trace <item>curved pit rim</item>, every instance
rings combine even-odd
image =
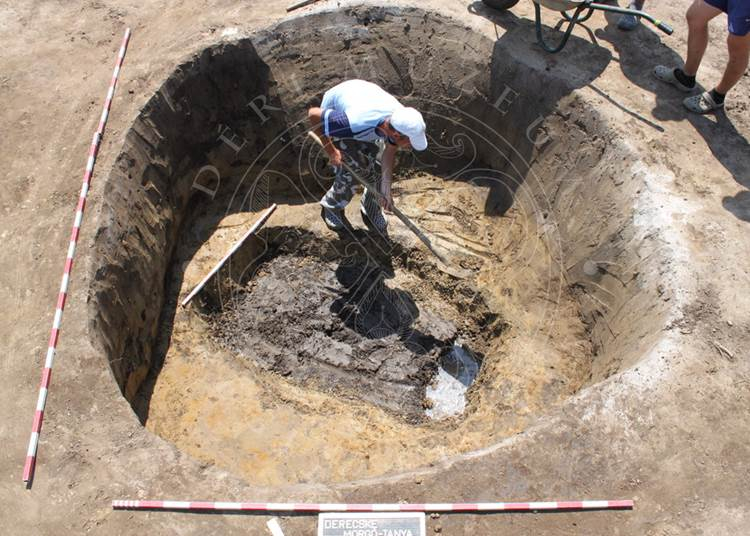
[[[425,468],[401,472],[397,474],[333,484],[316,484],[311,486],[342,490],[352,487],[377,484],[385,482],[396,482],[419,475],[436,473],[461,461],[480,458],[521,440],[518,436],[507,438],[483,448],[447,458],[440,462],[440,467],[429,469]],[[555,412],[541,414],[537,419],[537,423],[529,425],[520,435],[525,436],[540,432],[554,426],[555,421],[559,421],[557,414],[563,413],[567,406],[592,394],[596,389],[626,378],[631,381],[630,386],[636,387],[637,383],[632,375],[632,367],[621,371],[601,381],[583,388],[560,406]],[[338,9],[319,8],[312,12],[297,14],[281,21],[266,29],[255,32],[249,37],[242,36],[229,42],[239,42],[246,38],[252,39],[274,31],[280,24],[299,18],[305,18],[316,13],[335,13]],[[647,364],[654,365],[653,361],[657,358],[657,347],[670,339],[664,336],[652,345],[652,350],[643,354],[643,358],[637,362],[638,366]],[[271,488],[275,490],[293,489],[310,489],[310,484],[295,484],[288,486]],[[653,258],[663,262],[669,262],[678,258],[660,255]],[[574,88],[571,93],[580,95],[583,102],[588,102],[582,91]],[[164,441],[173,448],[181,450],[169,441],[159,436],[159,441]],[[672,311],[677,311],[677,299],[669,306]],[[661,379],[667,372],[661,368],[656,367]],[[352,5],[375,5],[375,2],[359,2]],[[607,128],[616,129],[616,124],[610,123]],[[644,196],[639,196],[638,201],[646,200]],[[651,228],[658,231],[659,227],[655,226]],[[202,51],[212,47],[203,47]],[[217,45],[228,41],[222,40]],[[600,118],[606,121],[606,117]],[[226,471],[220,468],[216,469]]]

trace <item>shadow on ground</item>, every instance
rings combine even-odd
[[[739,133],[731,119],[723,109],[713,114],[699,115],[687,111],[682,104],[685,94],[655,79],[652,72],[656,64],[678,67],[684,64],[683,57],[662,43],[659,34],[643,23],[631,34],[624,34],[616,28],[617,16],[607,14],[608,25],[602,30],[597,31],[598,38],[611,44],[618,54],[620,67],[625,77],[641,90],[654,94],[656,102],[651,114],[660,121],[685,121],[701,135],[714,157],[732,176],[737,183],[750,190],[750,146],[746,138]],[[722,201],[723,206],[736,217],[745,221],[750,221],[750,193],[745,189],[733,197],[727,196]],[[707,80],[706,88],[699,85],[696,89],[696,93],[712,87],[719,80]]]

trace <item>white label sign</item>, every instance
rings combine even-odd
[[[318,536],[425,536],[425,514],[421,512],[405,512],[401,513],[323,513],[318,516]]]

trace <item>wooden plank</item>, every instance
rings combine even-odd
[[[253,225],[232,247],[228,252],[219,262],[203,279],[181,302],[181,306],[185,307],[192,299],[205,285],[220,269],[233,254],[238,250],[248,237],[255,233],[259,228],[263,226],[270,216],[276,209],[278,205],[274,204],[265,211],[265,212]]]

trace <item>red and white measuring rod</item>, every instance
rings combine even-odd
[[[435,503],[387,504],[284,503],[223,502],[178,501],[170,500],[113,500],[112,505],[113,509],[142,510],[218,511],[279,512],[308,513],[335,512],[421,512],[432,513],[511,512],[549,512],[595,510],[631,510],[634,505],[633,500],[594,500],[572,501],[518,502],[470,503]]]
[[[54,317],[41,382],[28,450],[23,472],[23,481],[30,487],[34,472],[39,439],[50,381],[53,363],[60,333],[60,329],[76,247],[95,162],[100,142],[107,120],[117,82],[131,33],[129,27],[125,33],[119,52],[99,123],[91,143],[88,156],[81,190],[76,209],[74,222],[71,235]]]

